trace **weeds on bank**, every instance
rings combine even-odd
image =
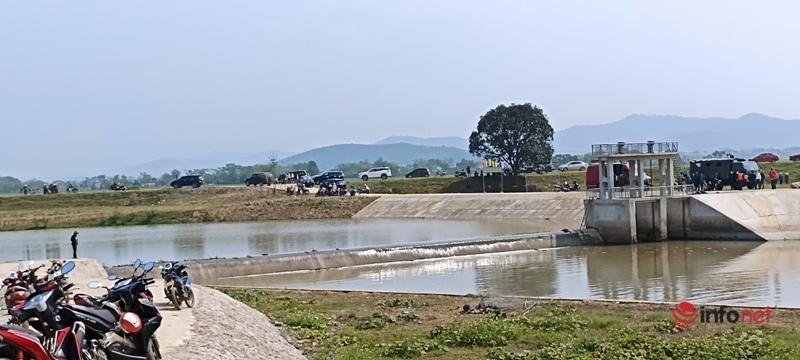
[[[296,345],[308,352],[313,359],[378,359],[434,358],[440,359],[484,358],[498,360],[636,359],[647,360],[676,359],[723,360],[746,359],[798,359],[800,354],[792,340],[796,334],[795,328],[757,327],[719,327],[680,331],[672,325],[668,312],[638,314],[621,306],[613,311],[551,304],[537,306],[525,315],[501,312],[464,315],[451,297],[429,296],[412,296],[404,299],[382,294],[324,294],[320,292],[280,291],[230,291],[226,294],[263,312],[275,320],[282,322],[300,339]],[[455,298],[471,302],[470,298]]]

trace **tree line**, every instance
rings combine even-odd
[[[30,179],[24,181],[10,176],[0,177],[0,193],[20,193],[24,185],[41,194],[43,184],[58,184],[59,188],[65,190],[70,184],[81,190],[97,190],[108,189],[115,183],[132,187],[166,187],[174,180],[183,175],[198,175],[203,176],[206,184],[228,185],[233,184],[243,184],[245,179],[254,173],[265,172],[271,173],[275,177],[282,173],[297,170],[304,170],[313,175],[320,174],[320,169],[315,161],[285,165],[278,163],[273,157],[267,164],[244,165],[229,163],[219,168],[173,170],[160,175],[152,175],[142,171],[138,176],[118,175],[97,175],[76,181],[57,179],[52,180]],[[356,163],[344,163],[334,168],[344,172],[347,178],[355,178],[360,173],[374,167],[389,167],[395,177],[402,177],[407,172],[418,167],[428,167],[434,176],[438,172],[452,174],[457,170],[465,169],[468,165],[472,169],[477,169],[480,165],[473,161],[465,159],[456,162],[452,159],[417,159],[412,164],[402,165],[379,158],[373,162],[366,160]]]

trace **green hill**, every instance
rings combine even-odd
[[[409,164],[418,159],[443,159],[450,158],[456,161],[463,159],[476,159],[468,151],[454,147],[413,145],[404,143],[375,145],[361,144],[338,144],[314,149],[282,159],[280,164],[289,164],[307,162],[312,160],[316,162],[321,170],[327,170],[343,163],[353,163],[365,160],[374,161],[379,158],[400,164]]]

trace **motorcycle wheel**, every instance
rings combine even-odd
[[[173,304],[176,310],[180,310],[181,306],[177,296],[177,289],[173,287],[169,290],[169,294],[168,296],[170,300]]]
[[[195,302],[195,296],[193,291],[189,293],[188,297],[185,301],[186,306],[190,308],[191,308],[194,306]]]
[[[149,360],[161,360],[162,358],[160,352],[159,345],[154,335],[148,342],[147,346],[147,350],[146,359]]]

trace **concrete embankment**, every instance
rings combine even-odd
[[[543,233],[496,237],[479,240],[469,240],[435,244],[398,246],[375,248],[304,252],[306,253],[243,258],[200,260],[182,262],[191,269],[193,282],[206,285],[217,285],[216,280],[220,278],[235,277],[285,272],[327,269],[405,261],[410,261],[459,256],[551,248],[569,246],[602,244],[602,240],[595,230],[584,231]],[[124,274],[130,271],[129,267],[108,268],[108,273],[119,273]]]
[[[665,198],[605,200],[587,200],[587,208],[586,227],[598,230],[605,240],[611,243],[624,243],[673,239],[702,240],[751,240],[755,241],[800,240],[800,192],[793,190],[754,190],[704,194],[675,198]]]
[[[415,195],[384,195],[354,215],[354,218],[425,218],[466,220],[483,219],[523,219],[527,221],[538,222],[541,226],[534,231],[555,231],[563,229],[579,229],[584,213],[584,192],[566,193],[556,193],[500,193],[478,194],[437,194]]]

